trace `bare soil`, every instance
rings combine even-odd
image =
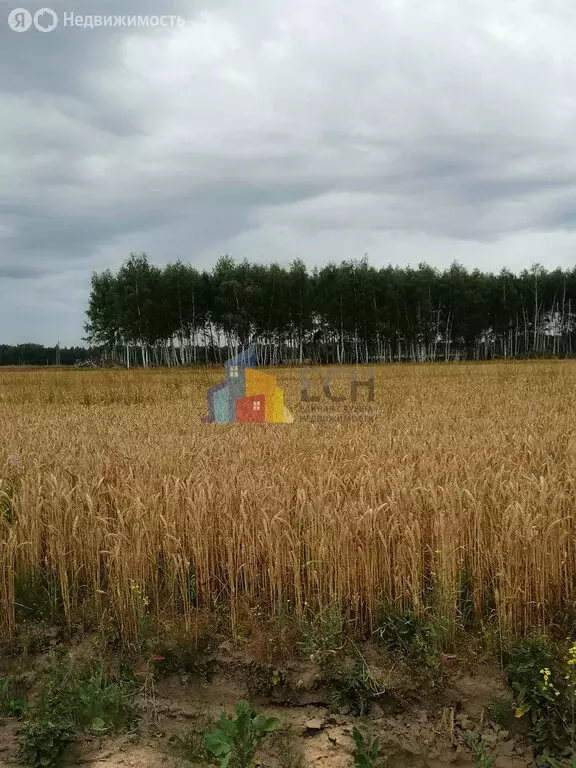
[[[356,718],[345,708],[331,705],[329,691],[322,688],[317,667],[311,662],[295,661],[284,666],[282,685],[262,686],[270,667],[255,664],[225,642],[220,648],[209,679],[199,674],[180,674],[159,679],[139,703],[144,715],[133,732],[119,736],[85,737],[73,746],[67,758],[69,765],[87,765],[96,768],[148,768],[189,765],[173,754],[169,740],[172,735],[203,731],[225,711],[232,713],[235,701],[246,697],[258,711],[280,718],[282,729],[287,729],[294,747],[304,758],[303,766],[353,767],[352,729],[365,724],[380,739],[388,768],[442,768],[446,766],[475,766],[470,752],[462,743],[461,734],[467,730],[480,734],[498,757],[495,768],[518,768],[537,765],[519,720],[504,727],[491,722],[487,714],[493,697],[510,698],[497,666],[482,662],[474,667],[445,669],[441,685],[421,688],[418,676],[385,656],[369,652],[371,673],[382,682],[381,695],[376,695],[367,717]],[[0,768],[17,765],[18,721],[6,720],[0,725]],[[261,757],[264,766],[284,768],[273,741]],[[41,668],[43,662],[37,659],[31,667]]]

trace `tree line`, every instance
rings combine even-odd
[[[467,269],[456,263],[442,271],[422,263],[416,267],[373,267],[365,257],[310,270],[298,259],[288,267],[234,261],[222,256],[212,270],[201,270],[179,261],[162,268],[151,264],[144,253],[133,253],[114,275],[110,269],[92,275],[85,340],[101,349],[107,360],[127,365],[185,365],[193,363],[220,363],[239,349],[253,344],[261,364],[346,363],[452,360],[476,360],[547,355],[569,356],[576,347],[576,269],[548,271],[538,264],[517,274],[504,269],[497,274]]]
[[[57,365],[87,365],[97,353],[83,347],[61,347],[57,345],[52,347],[31,343],[24,343],[15,345],[0,344],[0,366],[34,366]]]

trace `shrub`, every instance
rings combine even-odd
[[[528,716],[530,725],[529,734],[539,751],[551,755],[557,754],[569,747],[574,751],[576,740],[575,718],[576,690],[576,642],[563,653],[544,636],[534,635],[516,641],[509,645],[506,654],[506,671],[509,683],[515,693],[516,703],[515,715],[519,718]]]

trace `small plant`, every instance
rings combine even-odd
[[[276,733],[273,746],[279,768],[307,768],[303,754],[295,744],[295,742],[288,728]]]
[[[103,664],[98,664],[93,670],[78,670],[72,665],[67,666],[61,662],[53,670],[42,693],[39,708],[40,714],[53,717],[57,716],[59,720],[72,722],[80,728],[86,728],[96,733],[103,733],[127,725],[134,718],[134,711],[130,701],[136,691],[135,685],[129,681],[108,678],[104,673]]]
[[[331,604],[318,613],[304,620],[301,626],[302,646],[304,653],[324,670],[329,669],[334,663],[335,658],[346,645],[345,621],[339,606]]]
[[[432,667],[437,666],[447,632],[447,627],[440,618],[422,619],[411,611],[400,612],[393,609],[383,609],[379,624],[374,634],[388,649],[402,652],[409,656],[417,658]]]
[[[235,704],[236,718],[230,718],[226,714],[222,715],[215,729],[205,734],[205,742],[208,752],[219,760],[220,768],[250,768],[256,765],[255,758],[256,753],[270,733],[276,729],[279,722],[276,718],[267,718],[262,715],[254,715],[248,702],[241,700]]]
[[[65,748],[73,739],[76,729],[83,728],[97,735],[102,735],[131,721],[134,714],[130,701],[136,690],[133,683],[120,679],[110,679],[105,676],[102,663],[89,670],[78,669],[72,664],[65,664],[63,659],[59,659],[51,670],[31,718],[24,726],[20,734],[20,751],[23,762],[32,768],[46,767],[51,768],[58,766]]]
[[[14,681],[10,676],[0,677],[0,715],[8,717],[13,717],[20,718],[25,712],[28,705],[26,699],[17,695],[16,688]]]
[[[371,674],[363,658],[359,657],[351,669],[336,667],[327,681],[334,692],[332,698],[336,706],[347,706],[353,715],[362,717],[369,713],[373,698],[379,691],[378,683]]]
[[[550,768],[576,768],[576,757],[569,760],[565,760],[561,761],[550,756],[546,756],[546,765]]]
[[[354,768],[383,768],[384,764],[379,758],[380,754],[380,740],[367,731],[362,732],[355,727],[353,729],[353,739],[355,744],[354,755]]]
[[[0,482],[0,520],[4,519],[8,525],[12,525],[16,520],[16,499],[19,488],[19,477],[12,477]]]
[[[513,713],[511,701],[507,699],[499,697],[493,697],[489,703],[486,711],[489,719],[494,723],[504,728],[509,725],[513,718]]]
[[[201,732],[191,729],[179,734],[175,734],[170,737],[168,741],[171,751],[174,756],[179,758],[194,766],[202,766],[210,762],[210,755],[207,748],[204,736]]]
[[[110,680],[105,678],[101,662],[92,675],[78,685],[77,708],[79,720],[79,724],[101,732],[126,725],[132,720],[133,712],[130,700],[135,691],[130,685],[122,681]]]
[[[30,768],[58,768],[61,763],[62,756],[66,747],[73,739],[73,728],[72,723],[42,717],[25,724],[20,734],[20,755],[24,764]]]
[[[134,684],[120,679],[111,679],[105,676],[102,663],[92,669],[80,669],[59,659],[52,668],[40,694],[39,700],[32,714],[32,721],[47,724],[48,731],[52,726],[55,734],[59,725],[63,724],[63,732],[67,733],[73,729],[85,729],[97,735],[102,735],[127,724],[133,720],[134,712],[130,699],[136,691]]]
[[[131,581],[131,591],[133,595],[134,605],[136,616],[136,634],[135,643],[138,653],[142,653],[150,642],[152,634],[152,631],[148,614],[149,600],[144,589],[137,582]]]
[[[492,754],[487,744],[481,736],[476,736],[472,731],[466,730],[463,736],[466,744],[472,755],[476,768],[492,768],[499,756]]]

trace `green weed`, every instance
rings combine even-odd
[[[27,700],[21,695],[13,678],[9,676],[0,677],[0,716],[19,718],[23,716],[27,710],[28,706]]]
[[[434,667],[438,665],[439,659],[448,630],[446,622],[439,618],[423,619],[411,611],[398,611],[385,607],[381,613],[379,624],[374,633],[380,642],[388,649],[401,652],[424,662],[427,666]]]
[[[301,622],[301,644],[304,654],[324,669],[329,669],[333,664],[338,653],[344,649],[346,642],[345,621],[340,607],[335,604],[331,604],[324,609],[312,615],[305,617]]]
[[[385,764],[380,757],[380,742],[378,738],[373,736],[369,731],[365,730],[362,732],[354,726],[353,731],[353,738],[355,746],[354,753],[354,768],[384,768]]]
[[[20,757],[23,763],[30,768],[58,768],[61,764],[61,760],[65,749],[73,739],[74,733],[72,723],[51,719],[47,717],[43,717],[24,724],[20,734]]]
[[[266,739],[277,727],[279,721],[275,718],[267,718],[263,715],[255,715],[247,701],[241,700],[235,704],[235,718],[230,718],[226,714],[222,715],[215,729],[205,734],[205,741],[208,752],[219,760],[220,768],[251,768],[256,765],[255,755]]]
[[[481,736],[476,736],[472,731],[464,731],[463,738],[472,755],[476,768],[492,768],[495,764],[498,756],[492,754],[488,746]]]
[[[569,748],[576,754],[576,642],[563,653],[544,636],[534,635],[515,641],[508,646],[505,656],[508,681],[515,693],[517,718],[527,717],[530,725],[529,735],[539,752],[552,757]]]
[[[189,729],[181,733],[172,735],[168,741],[171,753],[178,758],[193,766],[204,766],[211,762],[211,757],[208,751],[203,733],[193,729]]]

